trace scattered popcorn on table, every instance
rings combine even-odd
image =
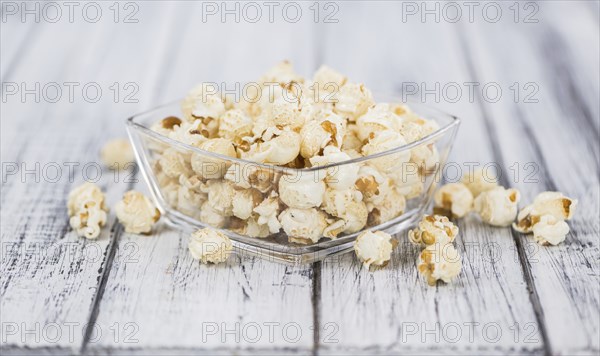
[[[520,194],[518,190],[514,189],[506,189],[503,187],[497,187],[491,190],[483,192],[474,200],[474,209],[479,215],[482,220],[490,225],[503,227],[511,225],[517,216],[517,206],[520,199]]]
[[[215,264],[223,262],[227,260],[233,249],[233,246],[229,238],[221,232],[217,230],[209,228],[205,228],[196,231],[191,236],[188,246],[190,252],[193,258],[200,260],[203,264],[211,263]]]
[[[409,231],[408,234],[409,240],[415,244],[427,246],[437,243],[449,243],[454,241],[459,231],[458,227],[451,222],[446,216],[436,215],[425,215],[416,228]]]
[[[67,205],[70,226],[77,232],[78,236],[82,236],[90,239],[94,239],[98,237],[102,227],[106,224],[108,208],[105,203],[105,197],[100,188],[93,183],[87,182],[75,188],[69,193]]]
[[[430,286],[434,286],[439,279],[446,283],[450,283],[455,278],[459,275],[462,267],[462,263],[461,258],[457,251],[451,243],[443,243],[437,242],[426,247],[421,253],[418,259],[417,266],[419,272],[426,278],[427,282]]]
[[[143,234],[151,233],[150,232],[153,226],[161,216],[160,212],[155,206],[152,201],[141,193],[136,191],[128,191],[123,195],[123,199],[116,204],[115,209],[117,217],[128,233]]]
[[[132,148],[128,139],[114,139],[107,142],[103,147],[101,151],[101,159],[105,166],[112,169],[117,169],[117,170],[126,168],[126,165],[135,161],[134,153]]]
[[[366,268],[368,268],[372,265],[381,267],[386,265],[390,260],[392,251],[394,246],[392,242],[392,236],[382,231],[373,231],[367,230],[359,234],[354,243],[354,250],[356,255]]]
[[[463,217],[472,210],[473,202],[473,196],[470,190],[462,183],[450,183],[442,186],[435,192],[434,199],[435,204],[434,209],[434,213],[459,218]]]
[[[525,207],[520,211],[517,217],[517,222],[513,223],[513,228],[522,233],[534,233],[534,239],[539,243],[543,245],[556,245],[564,241],[566,235],[569,231],[569,226],[563,221],[571,219],[576,209],[578,201],[567,197],[559,192],[543,192],[537,196],[532,204]]]

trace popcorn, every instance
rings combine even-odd
[[[320,91],[328,93],[332,93],[336,92],[346,83],[347,79],[345,76],[329,67],[325,65],[321,65],[315,73],[313,77],[313,82],[317,84]]]
[[[459,275],[462,267],[462,263],[461,258],[457,251],[451,243],[445,243],[437,242],[427,246],[421,253],[418,259],[417,264],[418,271],[425,277],[429,285],[434,286],[439,279],[446,283],[450,283],[455,278]]]
[[[364,156],[380,153],[405,145],[407,143],[398,132],[390,130],[383,130],[385,131],[380,131],[373,135],[369,140],[362,148],[362,152]],[[403,165],[409,161],[411,152],[407,151],[402,151],[395,153],[391,153],[378,158],[373,159],[368,163],[376,168],[380,171],[386,173],[401,169]]]
[[[518,190],[514,189],[506,189],[503,187],[496,187],[494,189],[480,193],[474,201],[474,209],[480,216],[483,221],[491,225],[498,226],[509,226],[515,219],[517,215],[517,206],[520,199],[520,194]]]
[[[359,234],[354,243],[354,248],[356,255],[366,268],[370,268],[371,265],[380,266],[384,266],[389,262],[393,248],[392,236],[382,231],[376,231],[374,232],[367,230]]]
[[[417,165],[420,174],[424,176],[430,175],[436,172],[440,162],[439,155],[436,147],[432,144],[426,144],[413,148],[410,152],[410,162]]]
[[[267,225],[270,232],[274,234],[274,233],[278,233],[281,228],[281,224],[278,219],[278,215],[281,210],[281,205],[277,196],[274,192],[269,197],[262,201],[254,210],[255,213],[258,214],[257,223],[260,225]]]
[[[423,193],[424,185],[425,182],[419,173],[417,165],[413,162],[409,162],[404,167],[404,169],[388,173],[388,177],[392,180],[392,184],[400,194],[404,195],[406,199],[411,199],[417,197]]]
[[[324,119],[310,121],[306,123],[300,132],[301,138],[300,154],[305,158],[310,158],[317,155],[321,150],[330,145],[337,147],[341,147],[342,142],[345,130],[345,120],[341,117],[331,112],[324,114]]]
[[[290,62],[284,61],[275,66],[260,78],[259,84],[250,87],[250,96],[236,102],[209,83],[202,83],[191,90],[181,104],[182,118],[170,116],[152,125],[152,130],[170,138],[205,151],[177,149],[165,143],[151,143],[149,147],[157,158],[151,165],[163,198],[173,208],[208,225],[259,238],[285,231],[291,242],[305,244],[318,242],[321,237],[335,238],[339,235],[359,232],[367,225],[379,225],[399,217],[406,208],[406,199],[419,196],[424,190],[424,178],[439,162],[439,155],[433,143],[400,152],[385,153],[426,136],[437,129],[437,124],[419,117],[404,105],[382,103],[376,104],[371,93],[364,85],[350,82],[345,76],[326,66],[319,68],[311,82],[296,74]],[[412,168],[416,168],[410,178],[400,177]],[[376,159],[362,160],[364,156],[379,155]],[[288,170],[302,174],[296,178]],[[243,164],[237,158],[251,162]],[[355,159],[359,162],[345,163]]]
[[[263,196],[261,192],[255,189],[251,189],[237,190],[234,195],[232,203],[232,211],[233,215],[243,220],[249,219],[255,207],[262,202]]]
[[[213,207],[210,201],[206,200],[201,205],[199,214],[198,219],[202,222],[213,227],[218,228],[224,228],[228,221],[228,217],[221,214],[216,210]]]
[[[397,131],[398,125],[399,127],[400,118],[391,111],[389,104],[381,103],[369,108],[367,112],[356,120],[356,132],[359,139],[363,141],[367,140],[373,135],[379,132],[388,130],[393,131]]]
[[[237,187],[246,189],[253,188],[264,194],[269,192],[278,184],[281,174],[273,169],[264,168],[250,164],[242,165],[235,163],[226,171],[225,179],[231,181]]]
[[[347,163],[325,169],[326,171],[325,181],[329,187],[340,190],[346,190],[353,186],[357,178],[359,167],[357,164]],[[334,163],[347,161],[351,159],[349,155],[340,151],[337,147],[331,146],[327,146],[323,152],[323,156],[316,156],[311,158],[310,161],[313,167],[329,165]]]
[[[198,118],[212,121],[216,121],[225,111],[225,107],[224,102],[217,92],[217,88],[211,83],[201,83],[190,91],[181,104],[181,109],[186,119],[191,122]]]
[[[184,185],[176,185],[176,199],[170,198],[172,206],[175,206],[178,211],[186,215],[193,217],[199,217],[200,210],[207,198],[206,193],[198,192]],[[165,192],[169,188],[165,187],[161,189]]]
[[[471,211],[473,204],[473,196],[470,190],[462,183],[450,183],[442,186],[434,195],[434,203],[435,201],[434,211],[439,214],[445,215],[449,215],[454,217],[461,218]]]
[[[569,231],[569,227],[566,222],[551,215],[542,215],[532,228],[534,240],[541,245],[557,245],[564,241]]]
[[[362,201],[362,194],[355,190],[349,190],[343,191],[329,188],[326,192],[325,191],[322,209],[334,217],[341,218],[344,222],[343,226],[339,227],[341,231],[350,234],[359,231],[367,224],[368,212],[366,205]]]
[[[356,189],[362,193],[363,198],[370,210],[379,205],[382,204],[385,198],[390,192],[392,188],[390,178],[389,178],[371,166],[365,165],[359,168],[358,177],[355,182]]]
[[[94,200],[87,200],[78,208],[77,212],[70,217],[69,224],[76,232],[78,236],[82,236],[88,239],[94,239],[98,237],[102,226],[106,225],[107,216],[106,211],[100,207],[102,203]]]
[[[353,150],[357,152],[362,148],[363,141],[358,138],[358,132],[357,134],[358,127],[354,124],[347,124],[346,131],[343,137],[342,142],[342,146],[341,146],[343,150]]]
[[[424,119],[413,113],[405,104],[401,106],[397,106],[393,109],[397,115],[401,116],[401,123],[399,129],[400,132],[409,143],[419,140],[433,133],[439,129],[439,125],[435,121]]]
[[[252,135],[253,120],[240,109],[232,109],[225,112],[221,117],[219,123],[218,136],[224,138],[232,140],[236,144],[240,144],[243,137],[250,136]]]
[[[104,195],[98,186],[90,182],[86,182],[75,188],[69,193],[67,205],[68,211],[68,215],[71,216],[75,215],[80,209],[88,209],[89,207],[84,207],[87,203],[91,201],[95,203],[94,206],[100,210],[109,211],[105,204],[105,199]]]
[[[513,224],[513,228],[518,231],[524,233],[529,233],[534,232],[534,239],[541,244],[547,245],[549,244],[556,245],[563,241],[569,230],[568,225],[563,221],[571,219],[576,209],[578,201],[567,197],[559,192],[543,192],[537,196],[532,204],[525,207],[520,211],[517,217],[517,222]],[[542,224],[537,228],[538,234],[537,238],[535,233],[537,224]]]
[[[575,199],[568,198],[559,192],[542,192],[534,200],[533,204],[535,212],[539,215],[551,215],[558,219],[565,220],[571,219],[576,209],[578,201]]]
[[[148,198],[141,193],[136,191],[129,191],[124,194],[123,198],[115,207],[115,211],[118,219],[125,228],[125,232],[138,234],[143,233],[149,233],[151,230],[153,225],[157,222],[161,215],[159,210],[155,206]]]
[[[191,159],[191,166],[195,173],[205,179],[218,179],[224,176],[231,163],[223,159],[210,157],[209,155],[194,153]],[[215,138],[204,141],[199,147],[200,149],[225,156],[236,158],[237,156],[233,143],[231,140],[223,138]]]
[[[419,223],[417,227],[408,232],[408,237],[411,242],[418,245],[429,246],[436,243],[444,244],[453,242],[458,234],[459,230],[446,216],[436,215],[425,215]]]
[[[203,264],[212,263],[216,264],[226,261],[233,250],[233,246],[230,239],[220,231],[208,228],[204,228],[196,231],[191,236],[188,246],[190,252],[193,258],[200,260]]]
[[[292,208],[288,208],[279,215],[279,220],[283,229],[288,236],[288,241],[300,244],[309,244],[316,243],[323,235],[324,230],[328,225],[325,214],[322,212],[314,208],[304,209]]]
[[[107,142],[103,147],[101,151],[101,159],[104,165],[112,169],[123,169],[127,164],[135,161],[134,153],[128,139],[114,139]]]
[[[284,165],[291,162],[299,155],[301,138],[298,133],[291,131],[282,131],[279,135],[268,141],[256,143],[251,146],[249,152],[243,153],[241,158],[261,163],[280,165]]]
[[[225,180],[210,180],[202,187],[202,191],[208,195],[208,201],[213,209],[219,214],[225,216],[233,216],[233,211],[234,197],[236,192],[232,183]]]
[[[158,160],[159,164],[163,173],[169,177],[173,178],[177,178],[181,175],[189,175],[191,168],[189,164],[185,159],[182,153],[173,148],[169,148],[165,150]]]
[[[182,126],[182,121],[180,118],[173,116],[169,116],[157,122],[151,126],[151,130],[152,130],[164,136],[169,137],[172,132],[178,127]]]
[[[482,169],[475,169],[472,173],[468,173],[464,175],[461,181],[471,192],[475,199],[480,193],[494,189],[498,186],[496,178],[493,178]]]
[[[340,87],[339,91],[335,97],[337,101],[334,106],[334,111],[342,116],[346,117],[353,122],[359,117],[365,113],[370,106],[374,104],[371,92],[362,84],[358,84],[348,82]]]
[[[283,176],[279,181],[279,192],[280,198],[288,207],[303,209],[320,206],[323,200],[323,195],[325,192],[326,186],[322,178],[318,177],[318,173],[309,172],[295,176]]]
[[[303,81],[302,77],[295,73],[292,63],[286,60],[279,63],[275,66],[268,70],[260,79],[260,83],[275,83],[286,84],[292,82],[301,82]]]
[[[376,226],[400,216],[404,211],[406,207],[406,198],[395,189],[393,187],[380,204],[376,206],[372,206],[368,217],[367,226]]]
[[[268,237],[270,233],[269,226],[265,224],[259,224],[257,219],[259,219],[254,215],[252,215],[248,218],[243,220],[241,219],[235,219],[229,227],[230,230],[238,234],[253,237],[259,238],[263,238]]]

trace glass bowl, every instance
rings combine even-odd
[[[217,228],[231,238],[236,253],[253,255],[279,262],[295,264],[316,262],[332,255],[351,251],[354,240],[364,230],[381,230],[393,234],[403,231],[420,220],[431,202],[434,190],[449,153],[460,123],[458,118],[419,103],[408,103],[414,113],[439,125],[439,129],[417,141],[375,154],[331,164],[299,169],[258,163],[209,152],[173,139],[151,129],[151,125],[169,116],[182,117],[179,101],[133,116],[127,120],[127,130],[134,149],[138,164],[164,220],[176,228],[189,232],[205,227]],[[384,176],[376,179],[380,185],[371,191],[369,186],[374,180],[363,181],[362,191],[371,192],[360,196],[369,208],[366,227],[352,226],[351,219],[341,221],[321,209],[305,208],[307,199],[296,199],[299,195],[310,200],[322,195],[323,186],[320,182],[326,181],[328,186],[344,182],[348,172],[367,171],[373,167]],[[327,207],[328,212],[337,209],[350,210],[351,203],[337,198],[324,198],[325,203],[313,202]],[[255,213],[250,202],[262,201],[260,215]],[[314,242],[307,238],[295,238],[298,229],[303,229],[301,235],[309,235],[319,240]],[[359,220],[364,219],[365,211],[363,207],[352,214]],[[252,216],[245,221],[231,214],[234,208],[237,216]],[[339,232],[335,238],[319,238],[318,234],[332,236]],[[282,187],[286,194],[274,195]],[[237,193],[245,195],[245,199],[238,199]],[[279,230],[279,220],[286,222]],[[379,189],[394,193],[381,194]],[[192,173],[180,175],[181,170]],[[288,202],[293,208],[287,209]]]

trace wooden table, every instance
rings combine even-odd
[[[190,354],[194,353],[445,354],[596,354],[600,353],[599,222],[599,74],[599,5],[598,1],[482,2],[468,3],[338,1],[329,3],[297,2],[304,11],[296,23],[295,5],[275,4],[272,24],[265,4],[258,3],[263,17],[255,23],[256,11],[240,3],[237,23],[234,3],[227,4],[235,13],[228,15],[218,2],[203,5],[186,1],[144,1],[121,3],[98,1],[89,6],[84,3],[44,5],[27,4],[29,12],[19,3],[2,2],[1,47],[2,102],[1,107],[2,191],[1,200],[2,249],[1,298],[2,354],[79,353]],[[299,72],[308,75],[325,62],[375,91],[392,92],[436,106],[463,118],[445,177],[450,181],[472,164],[494,164],[502,170],[501,184],[520,189],[523,203],[530,202],[540,191],[557,190],[580,200],[566,242],[556,247],[539,247],[530,237],[482,224],[474,215],[458,221],[461,232],[456,244],[463,257],[463,270],[454,284],[428,287],[414,268],[418,250],[402,243],[387,268],[369,273],[350,253],[312,265],[285,266],[249,257],[234,256],[224,265],[203,266],[189,257],[186,236],[162,224],[151,237],[125,234],[111,211],[108,225],[97,240],[78,238],[67,224],[66,197],[71,188],[85,179],[98,180],[112,206],[128,188],[147,190],[141,177],[99,171],[99,150],[109,138],[125,136],[125,117],[181,97],[200,80],[228,84],[253,80],[279,60],[291,59]]]

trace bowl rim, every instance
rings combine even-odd
[[[306,168],[297,168],[280,166],[272,164],[261,163],[245,159],[229,156],[207,151],[191,145],[172,139],[153,130],[147,126],[135,121],[138,118],[181,102],[182,98],[158,106],[133,115],[126,119],[126,123],[128,127],[138,130],[154,138],[167,143],[171,145],[217,159],[245,165],[252,165],[262,169],[281,171],[285,173],[294,172],[294,171],[303,173],[320,171],[340,166],[368,161],[373,159],[408,150],[435,140],[449,131],[458,128],[461,122],[460,118],[431,106],[423,103],[411,101],[402,102],[403,104],[419,106],[433,111],[438,115],[442,115],[451,119],[451,121],[430,134],[416,141],[374,154],[355,158],[348,160]]]

